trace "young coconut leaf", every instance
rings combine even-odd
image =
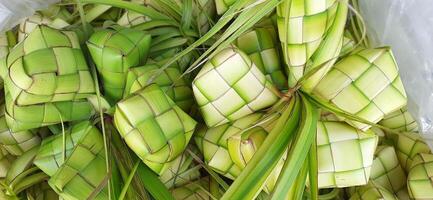
[[[158,174],[161,174],[170,167],[170,162],[179,156],[185,149],[191,137],[196,125],[195,121],[178,107],[156,84],[152,84],[132,94],[118,103],[114,115],[114,122],[122,137],[128,145],[137,155],[147,165]]]
[[[87,42],[87,46],[100,75],[101,75],[104,91],[104,93],[110,103],[114,104],[122,98],[126,80],[127,73],[129,68],[145,64],[149,50],[151,37],[150,35],[142,31],[126,28],[119,28],[119,30],[106,29],[95,32]]]
[[[212,127],[227,123],[270,106],[278,100],[278,91],[266,78],[249,58],[246,54],[234,47],[230,47],[223,50],[213,57],[203,67],[193,81],[193,90],[195,98],[200,109],[207,126]]]
[[[384,48],[366,49],[362,49],[342,59],[338,63],[337,62],[312,91],[312,95],[329,102],[343,111],[356,116],[372,123],[377,123],[385,116],[397,110],[406,105],[406,94],[399,75],[397,66],[390,48],[382,47]],[[366,124],[349,120],[345,120],[350,124],[362,130],[366,130],[371,126]]]
[[[319,188],[346,187],[361,185],[367,184],[370,176],[370,170],[373,163],[373,155],[378,142],[378,137],[371,130],[363,131],[357,129],[343,122],[333,122],[319,121],[317,129],[317,142],[318,172],[318,182]],[[348,158],[350,158],[350,162],[348,162]]]

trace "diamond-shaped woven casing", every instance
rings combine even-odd
[[[88,199],[96,189],[96,193],[93,199],[98,200],[103,200],[108,199],[108,191],[107,187],[100,187],[104,182],[107,175],[106,164],[104,150],[104,145],[102,135],[96,128],[94,131],[88,131],[78,142],[70,155],[59,169],[50,177],[49,184],[64,200]]]
[[[200,109],[205,122],[210,127],[217,126],[232,121],[270,106],[274,104],[278,99],[276,88],[272,84],[260,71],[245,53],[234,47],[230,47],[223,50],[210,59],[203,67],[193,81],[193,90],[195,98]]]
[[[9,129],[6,122],[5,113],[5,108],[4,104],[0,104],[0,143],[4,149],[13,155],[21,155],[25,152],[40,144],[41,141],[35,130],[28,130],[13,132]]]
[[[44,139],[42,142],[37,154],[33,162],[36,166],[49,176],[52,176],[59,168],[63,163],[63,134],[57,134]],[[66,157],[70,156],[74,148],[81,139],[84,136],[88,134],[88,132],[94,131],[95,132],[100,132],[88,121],[84,121],[70,127],[65,131],[65,153]]]
[[[161,174],[170,166],[169,162],[181,155],[188,143],[196,126],[196,122],[173,102],[156,84],[151,84],[129,96],[118,103],[114,115],[114,120],[116,127],[127,144],[143,161],[147,165],[156,173]]]
[[[349,200],[399,200],[399,198],[393,194],[393,193],[379,185],[370,182],[366,185],[354,188],[354,190]]]
[[[416,132],[418,131],[418,124],[407,109],[407,107],[403,107],[403,108],[396,111],[385,116],[379,123],[381,125],[397,131]]]
[[[105,95],[110,102],[115,103],[122,98],[125,84],[126,82],[126,76],[129,68],[145,64],[150,45],[151,36],[145,32],[128,28],[124,28],[119,30],[114,30],[108,29],[100,30],[94,33],[87,42],[87,46],[100,75],[101,75]]]
[[[431,151],[429,147],[424,141],[422,137],[418,134],[416,133],[405,132],[397,134],[389,133],[385,135],[393,141],[396,152],[401,165],[405,170],[407,173],[412,165],[413,159],[417,154],[422,153],[431,153]]]
[[[209,193],[206,191],[209,191],[209,179],[208,177],[204,177],[199,180],[190,183],[184,186],[173,189],[170,191],[175,200],[209,200],[211,199]]]
[[[433,154],[427,154],[421,153],[416,156],[413,160],[412,165],[408,174],[407,184],[409,195],[411,199],[433,199]]]
[[[7,174],[8,170],[9,170],[12,163],[15,159],[16,158],[12,155],[8,153],[4,147],[0,145],[0,178],[5,178]]]
[[[230,6],[234,4],[237,1],[235,0],[214,0],[215,2],[216,10],[218,15],[222,15],[228,10]]]
[[[52,19],[42,15],[41,13],[37,12],[35,14],[23,20],[20,24],[18,30],[18,41],[21,41],[28,36],[28,34],[32,32],[38,25],[44,25],[52,27],[56,29],[61,29],[69,25],[67,22],[59,18]]]
[[[279,56],[277,44],[277,40],[275,30],[272,26],[267,28],[255,28],[255,29],[245,33],[237,38],[234,43],[238,48],[247,54],[253,62],[268,79],[272,81],[279,89],[287,88],[287,79],[283,71]]]
[[[193,15],[195,18],[197,22],[198,30],[199,30],[201,35],[203,35],[208,31],[212,24],[216,14],[216,8],[214,0],[197,0],[193,5]]]
[[[90,73],[83,54],[80,48],[77,36],[74,32],[68,31],[59,31],[46,26],[37,26],[28,36],[25,40],[17,45],[12,49],[7,57],[7,73],[5,77],[5,81],[6,87],[15,103],[20,106],[52,102],[67,101],[83,99],[95,93],[95,89],[92,77]]]
[[[240,174],[241,170],[232,160],[229,153],[227,143],[227,139],[240,131],[239,129],[230,126],[230,124],[226,124],[211,128],[204,126],[199,127],[195,134],[194,138],[195,142],[202,154],[204,158],[205,163],[213,170],[223,175],[224,176],[233,180]]]
[[[193,163],[193,159],[189,153],[183,153],[183,154],[179,156],[174,160],[172,161],[170,166],[159,178],[165,185],[168,188],[178,187],[197,179],[200,177],[200,171],[199,173],[200,166]]]
[[[193,95],[192,90],[189,85],[181,76],[180,71],[176,68],[167,68],[158,76],[153,79],[153,83],[157,84],[176,104],[186,112],[189,111],[193,103]],[[139,67],[131,68],[128,73],[124,93],[124,97],[127,97],[131,93],[135,92],[146,86],[151,78],[159,72],[159,66],[152,64]]]
[[[391,51],[389,48],[377,48],[375,49],[364,49],[357,52],[344,58],[334,65],[331,69],[313,90],[313,94],[327,101],[346,112],[373,123],[377,123],[385,116],[399,109],[405,105],[407,100],[405,91],[399,75],[397,66]],[[362,123],[346,120],[348,122],[358,128],[364,130],[368,129],[370,126]]]
[[[376,146],[377,146],[378,138],[374,133],[369,130],[365,132],[358,130],[343,122],[323,122],[319,121],[317,128],[317,143],[318,173],[318,181],[319,188],[342,187],[347,187],[367,184],[370,174],[370,170],[373,162],[373,157]]]
[[[315,67],[319,64],[330,60],[339,55],[341,47],[344,26],[347,13],[347,5],[343,2],[332,0],[294,0],[292,1],[283,1],[277,8],[277,21],[279,34],[285,61],[288,67],[288,79],[289,87],[295,86],[297,82],[304,74],[307,67]],[[330,68],[331,64],[324,68]]]
[[[371,170],[370,177],[370,181],[374,181],[377,184],[383,187],[389,191],[395,194],[399,197],[408,197],[406,185],[406,175],[404,170],[401,166],[396,153],[393,146],[379,146],[376,150],[375,156]]]

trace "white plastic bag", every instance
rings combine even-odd
[[[0,0],[0,33],[8,30],[12,28],[19,23],[25,18],[32,15],[36,10],[40,10],[46,8],[50,5],[59,1],[60,0]]]
[[[400,69],[401,77],[409,99],[409,110],[418,121],[423,136],[427,141],[432,149],[433,145],[433,0],[359,0],[361,13],[366,23],[368,36],[372,40],[372,44],[376,46],[391,46]]]

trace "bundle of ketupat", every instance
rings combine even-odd
[[[2,78],[0,104],[0,199],[61,199],[69,200],[92,199],[177,199],[278,199],[347,199],[356,200],[433,199],[432,169],[433,153],[418,131],[423,132],[408,108],[406,94],[391,47],[373,47],[364,35],[365,27],[355,0],[313,0],[138,0],[122,1],[81,0],[60,2],[25,19],[17,27],[0,34],[0,74]]]

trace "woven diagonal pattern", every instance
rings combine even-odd
[[[359,51],[354,54],[344,58],[336,64],[331,69],[313,90],[313,94],[333,104],[344,111],[373,123],[379,122],[384,116],[397,110],[406,105],[406,94],[399,75],[397,66],[391,51],[387,48],[378,48],[376,49],[366,49]],[[348,122],[358,128],[364,130],[368,129],[370,126],[362,123],[346,120]]]
[[[401,133],[397,134],[387,133],[387,137],[391,138],[393,140],[395,149],[399,160],[401,165],[405,170],[407,173],[412,165],[413,159],[417,154],[422,153],[431,153],[431,151],[429,147],[424,141],[420,135],[416,133],[412,133],[406,132],[405,133]]]
[[[371,170],[370,179],[379,185],[398,196],[399,193],[407,193],[406,188],[406,175],[404,170],[401,166],[397,157],[397,154],[392,146],[379,146],[376,150],[375,156]]]
[[[34,147],[39,145],[41,141],[39,136],[37,135],[35,131],[31,130],[20,131],[16,132],[12,132],[8,127],[6,122],[5,113],[5,107],[3,103],[0,107],[0,143],[4,149],[13,155],[21,155],[28,150]]]
[[[385,116],[379,123],[379,124],[397,131],[416,132],[418,131],[418,125],[414,118],[412,116],[407,109],[407,107],[403,107],[403,108],[396,111]]]
[[[38,12],[35,13],[35,14],[23,20],[20,24],[18,30],[18,41],[21,41],[25,39],[28,35],[30,33],[39,25],[46,25],[57,29],[61,29],[69,25],[66,21],[63,20],[58,18],[53,20],[47,17],[43,16]]]
[[[12,49],[7,57],[7,65],[8,69],[5,84],[15,104],[22,106],[42,103],[77,100],[83,99],[95,93],[93,80],[89,71],[83,54],[80,48],[77,36],[74,32],[66,31],[59,31],[49,27],[43,26],[37,26],[24,41],[20,43]]]
[[[101,133],[97,129],[93,129],[87,132],[85,136],[81,139],[65,162],[50,179],[49,182],[50,186],[64,199],[88,199],[94,191],[104,180],[106,176],[106,167],[103,141]],[[101,191],[97,191],[94,200],[104,200],[108,198],[108,191],[106,187],[102,187]]]
[[[165,185],[168,188],[178,187],[197,179],[200,177],[200,171],[199,173],[200,166],[199,166],[194,163],[193,164],[193,159],[189,153],[185,152],[174,160],[172,162],[169,167],[159,178]]]
[[[5,115],[7,124],[11,131],[14,132],[22,131],[41,127],[59,123],[64,122],[89,119],[90,116],[94,114],[94,109],[92,105],[85,99],[73,101],[67,101],[48,103],[38,104],[26,106],[19,106],[15,104],[11,96],[7,90],[5,90],[6,94],[5,98],[6,100],[6,111]]]
[[[12,163],[15,159],[15,158],[13,155],[9,154],[3,146],[0,146],[0,178],[5,178],[7,174],[8,170],[9,170]]]
[[[278,99],[276,88],[272,85],[249,58],[246,54],[236,48],[231,47],[223,50],[213,57],[205,64],[196,77],[193,82],[193,90],[195,98],[205,121],[208,126],[212,127],[227,123],[270,106],[274,104]]]
[[[125,27],[132,27],[151,20],[150,19],[150,18],[141,14],[131,11],[127,11],[118,19],[117,24],[118,24]]]
[[[214,0],[200,0],[193,4],[193,16],[196,18],[198,29],[203,36],[210,28],[213,22],[211,21],[215,18],[216,12],[216,8]]]
[[[372,132],[370,130],[363,132],[343,122],[318,122],[317,131],[317,140],[318,174],[319,188],[342,187],[346,187],[367,184],[370,174],[370,169],[372,165],[374,152],[379,138]],[[347,158],[350,158],[350,162],[348,162]]]
[[[219,173],[224,176],[233,180],[240,174],[241,170],[235,163],[231,160],[227,145],[227,139],[242,130],[232,127],[228,124],[224,124],[210,129],[204,126],[200,127],[195,134],[194,140],[204,157],[205,163],[213,170]]]
[[[169,167],[168,162],[172,161],[182,153],[186,147],[196,126],[196,122],[176,105],[156,84],[151,84],[118,103],[116,109],[114,116],[115,124],[121,135],[127,144],[143,161],[147,165],[156,173],[161,174]]]
[[[334,0],[295,0],[293,1],[285,1],[277,7],[277,23],[279,27],[279,37],[282,44],[283,53],[286,55],[285,60],[289,68],[289,86],[292,86],[303,76],[305,67],[308,61],[319,47],[322,41],[325,40],[327,32],[330,28],[333,25],[338,6],[338,2]],[[290,16],[286,16],[286,13],[290,13]],[[291,2],[290,6],[287,2]],[[287,29],[283,28],[287,25]]]
[[[204,177],[199,180],[190,183],[184,186],[176,188],[170,191],[173,197],[177,200],[207,200],[211,199],[206,191],[210,190],[209,189],[209,179],[208,177]]]
[[[360,187],[356,187],[355,191],[351,196],[349,200],[400,200],[393,193],[377,184],[371,182],[366,185]]]
[[[101,30],[94,33],[87,42],[87,46],[100,75],[101,75],[105,95],[110,102],[114,103],[122,98],[126,80],[126,76],[129,68],[145,64],[150,45],[151,36],[150,35],[142,31],[126,28],[117,31],[108,29]]]
[[[413,163],[410,170],[408,174],[407,184],[410,198],[413,199],[433,199],[433,154],[427,154],[421,153],[414,158]]]
[[[153,79],[153,83],[157,84],[176,104],[186,112],[189,111],[193,103],[193,95],[192,90],[189,85],[181,76],[180,71],[176,68],[166,68],[160,75]],[[131,93],[135,92],[141,89],[147,85],[149,80],[159,71],[159,66],[151,64],[153,65],[147,65],[140,67],[131,68],[128,73],[127,78],[125,89],[124,97],[126,97]]]
[[[278,88],[282,89],[287,87],[287,79],[282,69],[277,47],[276,35],[275,31],[273,27],[269,27],[267,28],[257,28],[242,35],[236,39],[234,43],[238,48],[246,53],[252,61],[268,79],[272,81]]]
[[[33,162],[36,166],[49,176],[52,176],[59,168],[63,163],[63,134],[57,134],[44,139],[42,142],[37,154]],[[90,131],[95,131],[96,127],[92,126],[89,121],[84,121],[70,127],[65,131],[65,144],[66,146],[65,151],[66,157],[70,156],[75,146],[77,145],[78,141]]]

